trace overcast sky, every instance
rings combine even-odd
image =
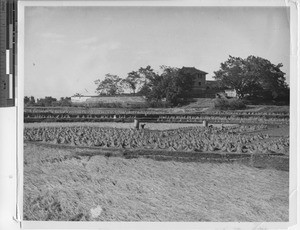
[[[116,74],[122,77],[126,77],[127,73],[149,65],[158,70],[160,65],[166,65],[175,67],[190,66],[208,72],[207,79],[212,79],[213,72],[218,70],[221,62],[226,61],[230,55],[245,58],[250,55],[259,56],[268,59],[274,64],[283,63],[283,69],[289,83],[289,41],[290,37],[289,24],[289,13],[287,8],[229,7],[121,7],[26,7],[25,16],[25,90],[24,94],[28,96],[32,95],[38,98],[47,96],[60,97],[71,96],[77,92],[88,95],[95,94],[96,86],[93,82],[97,79],[103,79],[106,73]]]

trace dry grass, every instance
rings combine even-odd
[[[156,161],[149,159],[126,159],[115,157],[108,158],[103,156],[83,157],[79,158],[63,157],[72,155],[72,150],[59,150],[47,147],[28,144],[25,148],[24,156],[25,160],[24,171],[24,219],[29,220],[63,220],[128,221],[278,221],[288,221],[289,172],[266,169],[262,170],[237,164],[188,163]]]
[[[214,98],[194,98],[194,102],[192,102],[187,105],[182,107],[182,108],[187,109],[193,108],[196,109],[200,109],[213,107],[213,104]]]
[[[250,105],[248,106],[248,110],[249,110],[257,112],[261,112],[274,113],[286,113],[288,114],[290,110],[290,106],[280,106],[264,105]]]

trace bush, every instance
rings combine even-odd
[[[214,108],[222,110],[235,110],[244,109],[246,108],[246,104],[242,101],[237,99],[227,99],[219,98],[214,100]]]
[[[151,108],[169,108],[171,106],[169,102],[168,104],[168,102],[159,100],[157,101],[151,100],[153,101],[148,100],[150,101],[147,101],[147,106]]]
[[[89,102],[91,103],[86,103],[85,106],[89,108],[124,108],[124,104],[123,104],[119,102],[113,102],[109,103],[101,102]]]

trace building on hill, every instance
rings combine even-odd
[[[189,74],[195,77],[195,80],[192,92],[197,92],[198,89],[205,89],[206,81],[206,75],[209,74],[201,70],[199,70],[194,67],[182,67],[181,70],[182,71],[187,74]]]
[[[214,98],[215,96],[221,89],[219,86],[217,81],[210,80],[206,80],[206,76],[208,73],[201,70],[197,69],[194,67],[182,67],[181,70],[185,73],[191,74],[194,78],[195,80],[194,85],[192,89],[187,96],[193,98]]]
[[[185,96],[191,98],[215,98],[218,93],[224,93],[227,89],[226,94],[230,97],[235,97],[237,93],[233,91],[220,86],[217,81],[211,80],[206,80],[206,76],[208,73],[198,69],[194,67],[182,67],[180,70],[187,74],[194,76],[195,81],[192,90]],[[77,94],[71,97],[72,103],[110,103],[108,102],[117,103],[125,103],[125,101],[130,101],[128,102],[134,101],[140,103],[144,103],[145,99],[142,96],[129,94],[125,94],[113,96],[105,95],[85,95]]]

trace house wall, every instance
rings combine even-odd
[[[76,96],[74,97],[75,96],[71,97],[71,102],[74,103],[82,103],[88,101],[86,100],[92,97],[84,96]]]
[[[216,93],[220,92],[220,88],[218,86],[215,81],[211,80],[206,81],[206,74],[197,74],[199,73],[195,74],[195,81],[194,85],[192,89],[188,94],[187,97],[194,98],[215,98],[216,94]],[[234,95],[231,91],[230,94],[230,95]],[[200,82],[201,84],[198,83]]]
[[[140,96],[92,96],[90,97],[84,96],[80,97],[71,97],[71,102],[74,103],[94,104],[99,103],[112,103],[129,104],[144,104],[146,103],[146,99],[144,97]]]
[[[206,74],[203,74],[197,73],[193,75],[195,76],[195,77],[194,88],[194,89],[205,88],[206,80]]]

